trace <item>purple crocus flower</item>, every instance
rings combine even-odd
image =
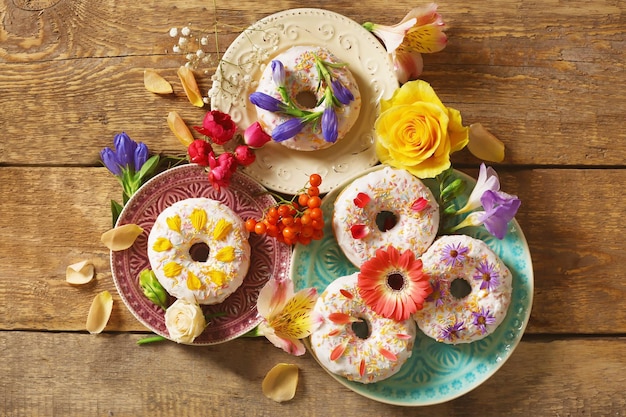
[[[134,168],[136,171],[140,170],[147,160],[149,155],[149,151],[146,145],[142,142],[139,142],[135,150],[134,157]]]
[[[452,341],[459,337],[458,333],[464,330],[463,321],[456,321],[455,324],[444,327],[441,332],[441,339],[446,340]]]
[[[475,270],[475,272],[472,279],[482,281],[479,289],[490,291],[494,290],[499,284],[499,280],[500,276],[498,271],[495,270],[495,266],[485,261],[481,261]]]
[[[100,155],[101,159],[106,168],[115,176],[120,176],[122,172],[121,171],[121,167],[117,159],[116,152],[112,149],[108,147],[102,149]]]
[[[284,86],[285,78],[285,71],[284,66],[282,62],[278,60],[272,60],[271,62],[272,76],[274,84],[278,87]]]
[[[135,156],[135,151],[138,146],[136,142],[131,139],[125,132],[116,135],[114,139],[114,144],[117,161],[122,168],[127,167],[134,170],[135,167],[134,162]]]
[[[471,323],[479,328],[482,334],[488,333],[486,326],[489,325],[494,324],[496,320],[493,314],[488,310],[490,309],[485,310],[485,308],[481,307],[480,311],[476,312],[472,312],[473,322]]]
[[[259,92],[255,92],[250,95],[249,99],[251,103],[260,108],[272,112],[281,112],[285,110],[286,106],[283,102],[265,93]]]
[[[352,101],[354,100],[354,97],[350,90],[343,85],[339,80],[336,79],[331,82],[331,86],[333,93],[335,97],[340,103],[344,105],[348,105]]]
[[[272,136],[273,140],[277,142],[281,142],[291,138],[297,135],[305,127],[306,121],[300,118],[289,118],[287,121],[277,126],[272,132]]]
[[[322,115],[321,122],[322,134],[326,142],[333,143],[337,141],[338,135],[338,125],[337,116],[332,106],[327,106],[324,111]]]
[[[481,203],[485,211],[478,215],[478,219],[490,233],[499,239],[503,239],[507,232],[508,224],[515,216],[522,202],[516,196],[510,195],[500,191],[486,190],[481,197]]]

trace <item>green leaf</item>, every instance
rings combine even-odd
[[[460,195],[463,191],[465,187],[465,183],[462,179],[458,178],[449,184],[441,191],[441,195],[440,197],[443,202],[448,202],[453,200]]]
[[[160,158],[159,155],[154,155],[148,159],[142,166],[138,172],[136,172],[134,177],[136,182],[141,182],[149,176],[153,174],[155,170],[159,163]]]
[[[114,228],[120,214],[123,209],[123,205],[122,205],[117,202],[111,199],[112,224]]]
[[[256,327],[244,334],[239,337],[256,337],[263,336],[263,335],[260,331],[258,326],[256,326]]]

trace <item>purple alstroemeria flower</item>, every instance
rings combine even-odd
[[[339,80],[336,79],[331,82],[331,88],[335,97],[340,103],[344,105],[348,105],[352,101],[354,100],[354,97],[350,90],[343,85]]]
[[[251,103],[260,108],[272,112],[281,112],[286,109],[286,105],[281,101],[267,94],[260,92],[255,92],[250,95],[249,99]]]
[[[485,261],[481,261],[475,270],[473,277],[474,280],[482,281],[480,285],[480,289],[490,291],[494,290],[500,283],[500,277],[499,272],[494,269],[496,266]]]
[[[114,150],[106,146],[100,153],[101,159],[106,168],[114,175],[119,177],[122,173],[121,171],[121,167],[117,159],[117,156]]]
[[[284,86],[285,80],[285,71],[284,66],[282,62],[278,60],[272,60],[270,65],[272,70],[272,77],[274,84],[278,87]]]
[[[455,324],[444,327],[441,332],[441,340],[447,340],[452,341],[460,336],[457,334],[465,329],[463,321],[456,321]]]
[[[146,145],[142,142],[139,142],[135,150],[134,157],[134,168],[136,171],[140,170],[142,166],[146,163],[149,155],[149,151]]]
[[[285,122],[277,126],[272,132],[272,137],[275,142],[281,142],[291,138],[297,135],[305,127],[306,121],[300,118],[290,118]]]
[[[326,142],[335,143],[338,137],[338,123],[337,116],[332,106],[327,106],[324,111],[322,115],[321,122],[322,134]]]
[[[116,156],[119,165],[123,168],[127,167],[134,170],[135,167],[134,162],[135,156],[135,151],[137,147],[137,143],[130,138],[125,132],[116,135],[114,139],[114,144]]]
[[[473,319],[472,323],[479,328],[482,334],[488,333],[486,326],[489,325],[494,324],[496,320],[494,316],[489,309],[484,310],[486,309],[482,306],[479,312],[472,312]]]

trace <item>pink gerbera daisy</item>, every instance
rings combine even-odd
[[[378,249],[374,257],[362,264],[358,279],[359,293],[367,305],[380,315],[386,318],[392,318],[398,321],[406,320],[415,312],[422,309],[424,301],[432,291],[428,275],[424,273],[422,269],[423,265],[421,260],[416,258],[412,251],[408,250],[401,254],[396,248],[390,246],[386,249]]]

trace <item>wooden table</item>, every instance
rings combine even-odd
[[[100,234],[111,227],[109,199],[120,199],[120,185],[99,162],[99,153],[121,130],[146,143],[155,152],[170,155],[182,153],[180,145],[165,123],[167,112],[176,110],[192,124],[199,124],[206,110],[190,106],[179,85],[172,97],[162,98],[148,92],[143,87],[143,69],[152,67],[176,84],[176,70],[186,58],[171,51],[176,40],[168,35],[169,28],[187,26],[210,33],[216,18],[211,1],[1,0],[0,5],[0,249],[2,264],[0,271],[0,416],[14,416],[329,415],[533,415],[622,415],[626,409],[626,284],[624,278],[623,222],[626,145],[626,52],[626,3],[619,0],[566,1],[498,0],[441,2],[439,9],[448,25],[449,44],[443,52],[426,56],[423,79],[431,83],[445,104],[460,109],[466,124],[481,122],[506,144],[506,161],[497,166],[505,190],[518,195],[523,202],[517,218],[529,242],[534,263],[535,289],[531,318],[521,343],[501,369],[478,388],[450,402],[421,408],[395,407],[366,399],[339,385],[308,355],[294,358],[271,346],[263,337],[198,348],[166,342],[138,347],[134,342],[150,334],[125,307],[116,291],[109,268],[109,252],[100,242]],[[217,3],[220,49],[222,53],[242,29],[264,16],[303,4],[293,1],[243,1]],[[416,2],[372,0],[366,4],[341,0],[306,4],[335,11],[359,22],[396,23]],[[295,399],[280,405],[262,396],[261,381],[270,368],[281,361],[298,364],[302,376]],[[105,289],[114,295],[114,311],[103,335],[89,335],[84,328],[91,299]],[[98,276],[84,288],[65,284],[65,266],[83,259],[93,260]],[[475,176],[479,162],[466,150],[454,155],[454,165]],[[198,73],[200,88],[207,92],[213,68]]]

